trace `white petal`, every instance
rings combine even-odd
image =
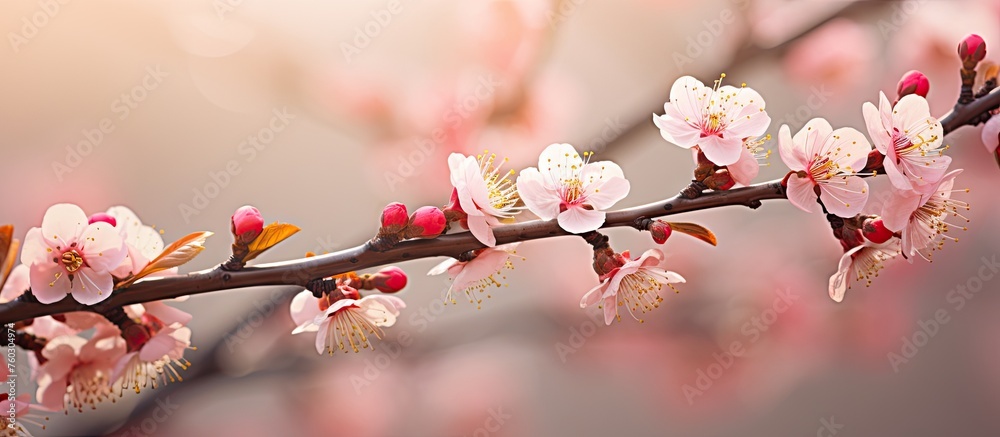
[[[786,193],[790,202],[797,207],[807,212],[816,212],[821,210],[817,202],[817,197],[814,191],[814,184],[807,178],[801,178],[796,175],[788,177]]]
[[[88,225],[88,217],[81,208],[75,205],[63,203],[54,205],[48,208],[43,218],[41,229],[43,238],[48,242],[50,246],[58,246],[65,248],[77,241],[83,231]]]
[[[558,215],[558,222],[561,228],[570,233],[579,234],[595,230],[599,228],[604,224],[606,213],[602,211],[587,210],[579,206],[569,207],[569,208]]]

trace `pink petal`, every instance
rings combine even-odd
[[[326,319],[318,328],[315,340],[315,347],[317,352],[322,355],[327,353],[327,337],[329,333],[329,324],[332,323],[332,319]]]
[[[564,143],[551,144],[540,153],[538,169],[544,173],[553,173],[550,169],[555,170],[557,165],[561,167],[555,173],[560,174],[564,169],[573,167],[580,168],[583,166],[583,161],[579,154],[572,145]],[[556,178],[547,182],[555,182]]]
[[[786,125],[782,125],[779,131],[778,139],[779,153],[782,160],[789,169],[793,171],[804,171],[808,163],[805,153],[804,145],[794,141],[790,133],[790,128]]]
[[[889,230],[896,231],[902,231],[909,221],[911,216],[921,204],[921,194],[911,190],[904,190],[892,189],[891,194],[883,206],[882,217],[883,223]]]
[[[759,164],[757,160],[749,151],[745,146],[742,150],[740,158],[734,164],[727,166],[731,176],[738,184],[745,185],[750,185],[759,172]]]
[[[866,101],[863,105],[863,114],[867,129],[876,149],[883,155],[887,153],[888,148],[892,146],[891,136],[886,127],[882,123],[882,117],[878,109],[875,105]]]
[[[156,361],[175,352],[175,348],[182,347],[176,339],[168,334],[173,331],[164,330],[154,336],[139,350],[139,359],[145,362],[151,362]]]
[[[68,387],[68,382],[65,374],[59,378],[55,378],[48,374],[40,373],[37,380],[38,386],[36,393],[36,397],[39,404],[45,409],[49,411],[58,411],[65,409],[65,397]]]
[[[26,234],[20,258],[21,263],[26,265],[46,263],[51,263],[53,253],[47,241],[42,237],[41,228],[35,227],[29,230]]]
[[[517,179],[516,184],[519,195],[529,210],[543,220],[552,220],[558,216],[561,199],[557,193],[549,190],[544,186],[543,177],[537,168],[528,168],[522,171]]]
[[[580,178],[584,185],[598,182],[602,180],[609,180],[613,178],[625,178],[624,173],[619,165],[611,161],[599,161],[589,163],[584,165],[580,173]]]
[[[481,243],[489,247],[494,247],[496,244],[496,240],[493,232],[487,222],[487,218],[484,216],[469,215],[467,220],[470,231]]]
[[[671,88],[669,96],[670,100],[668,104],[676,108],[680,115],[679,119],[702,120],[702,109],[705,105],[704,99],[708,98],[713,91],[709,88],[705,87],[703,83],[690,76],[684,76],[676,79]]]
[[[108,272],[121,264],[127,254],[127,249],[116,228],[105,222],[96,222],[85,228],[80,239],[80,249],[88,267],[99,272]]]
[[[306,290],[297,294],[290,303],[290,309],[291,317],[296,325],[301,325],[312,320],[321,313],[318,304],[318,298],[314,297],[311,291]]]
[[[902,172],[895,162],[895,153],[891,148],[888,154],[883,161],[883,165],[885,172],[893,186],[894,187],[900,190],[911,190],[914,188],[909,179]]]
[[[604,310],[605,322],[608,327],[614,320],[617,314],[616,298],[612,296],[604,298],[603,309]]]
[[[735,163],[739,158],[742,149],[744,148],[742,138],[733,137],[731,138],[722,138],[712,135],[700,139],[698,144],[708,160],[720,166],[726,166]]]
[[[853,128],[841,128],[832,132],[819,150],[818,154],[830,157],[831,160],[835,162],[844,170],[856,172],[860,171],[865,167],[869,153],[873,148],[865,136],[860,132]]]
[[[77,242],[84,229],[88,226],[88,217],[81,208],[75,205],[63,203],[54,205],[48,208],[43,218],[41,229],[42,235],[46,242],[52,247],[59,246],[63,248],[69,247],[71,243]]]
[[[601,298],[603,294],[603,290],[607,285],[608,281],[606,280],[599,284],[588,291],[582,298],[580,303],[580,307],[583,308],[596,304]]]
[[[849,282],[851,278],[849,276],[853,260],[852,256],[865,247],[863,246],[858,246],[846,252],[841,258],[838,265],[838,270],[835,274],[831,276],[829,283],[829,296],[836,302],[842,302]]]
[[[817,154],[825,142],[825,139],[833,133],[833,129],[829,122],[822,118],[814,118],[807,122],[794,136],[793,141],[802,151],[803,156],[810,159]]]
[[[169,326],[175,324],[187,325],[192,320],[192,315],[188,313],[168,305],[163,301],[154,301],[152,302],[147,302],[143,304],[147,313],[152,315],[159,319],[165,324]]]
[[[922,160],[917,162],[913,162],[904,159],[901,164],[904,171],[913,185],[915,190],[922,193],[930,193],[934,191],[936,186],[941,180],[952,162],[951,156],[938,156],[930,160]]]
[[[771,119],[761,106],[752,104],[743,108],[743,109],[726,129],[726,134],[731,137],[741,139],[749,137],[758,137],[763,135],[771,123]]]
[[[630,182],[623,178],[619,177],[612,177],[594,186],[593,192],[586,193],[586,203],[590,205],[597,210],[607,210],[626,197],[630,190]]]
[[[853,217],[859,213],[867,202],[869,196],[868,183],[861,178],[856,176],[851,176],[844,178],[837,177],[831,180],[827,183],[820,184],[821,193],[820,198],[828,211],[840,217],[847,218]]]
[[[113,286],[113,277],[108,273],[96,272],[88,267],[83,267],[75,273],[71,291],[73,298],[78,302],[85,305],[93,305],[101,302],[111,297]]]
[[[572,206],[558,215],[558,222],[561,228],[570,233],[579,234],[595,230],[601,227],[604,223],[606,215],[604,211],[587,210],[578,206]]]
[[[682,113],[668,103],[665,107],[665,114],[661,116],[654,114],[653,117],[654,125],[659,128],[662,138],[667,141],[683,148],[690,148],[697,144],[701,131],[700,127],[693,125],[690,121],[686,121]],[[700,119],[700,114],[697,119],[689,119],[696,120]]]
[[[814,184],[807,178],[801,178],[794,174],[787,179],[787,186],[786,193],[789,201],[797,207],[807,212],[817,212],[821,210],[820,206],[817,203],[817,197],[814,191]]]
[[[460,263],[458,260],[453,258],[449,258],[432,268],[427,274],[428,276],[439,275],[448,271],[452,267]]]
[[[914,94],[904,96],[892,107],[892,125],[902,131],[911,127],[918,127],[927,126],[927,121],[931,116],[928,103],[924,97]],[[909,132],[912,134],[916,132]]]
[[[511,255],[507,251],[499,249],[489,249],[482,252],[473,260],[465,264],[464,268],[454,277],[452,289],[457,290],[463,290],[471,285],[496,273],[502,269]]]
[[[1000,144],[1000,116],[993,116],[985,123],[981,133],[982,140],[987,152],[993,155]]]
[[[33,264],[30,268],[30,280],[32,292],[39,302],[43,304],[50,304],[62,300],[65,296],[71,292],[71,284],[65,270],[59,264],[51,263]]]

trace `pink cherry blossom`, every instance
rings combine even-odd
[[[930,194],[923,194],[910,190],[894,190],[893,194],[885,204],[883,214],[883,222],[889,230],[901,232],[902,254],[907,257],[917,254],[929,261],[933,250],[940,250],[946,240],[957,240],[956,238],[948,236],[947,232],[954,227],[965,230],[965,226],[954,226],[946,221],[950,214],[967,221],[960,211],[970,209],[966,202],[950,198],[953,191],[955,177],[963,171],[959,169],[948,173],[936,184]]]
[[[185,326],[191,319],[191,315],[160,302],[149,302],[143,304],[126,307],[126,313],[132,319],[137,319],[142,322],[123,328],[122,337],[126,339],[127,352],[116,361],[111,380],[120,385],[121,390],[131,389],[139,393],[141,388],[152,386],[152,388],[182,379],[176,367],[186,370],[191,364],[183,357],[184,351],[190,348],[191,330]]]
[[[619,166],[611,161],[588,162],[592,154],[584,153],[584,159],[570,144],[551,144],[540,154],[538,168],[533,167],[522,170],[517,179],[517,190],[528,209],[543,220],[557,219],[561,228],[569,232],[578,234],[595,230],[604,224],[606,215],[605,211],[627,196],[630,186]]]
[[[793,171],[787,179],[787,195],[791,203],[807,212],[820,211],[815,190],[819,187],[819,198],[829,212],[841,217],[852,217],[859,213],[867,201],[869,194],[867,182],[855,174],[865,166],[871,146],[863,134],[852,128],[833,129],[824,118],[811,119],[793,138],[787,125],[783,125],[779,132],[779,152],[784,163]]]
[[[693,77],[685,76],[675,80],[670,92],[670,100],[664,105],[665,115],[653,115],[653,120],[665,140],[684,148],[699,146],[709,160],[720,166],[734,164],[740,157],[744,138],[762,136],[771,122],[765,110],[765,101],[754,89],[744,87],[721,86],[721,79],[716,81],[714,87],[708,87]]]
[[[103,222],[88,224],[88,217],[78,206],[70,204],[57,204],[47,209],[40,228],[31,228],[26,236],[20,262],[30,267],[30,281],[32,292],[39,302],[46,304],[57,302],[70,293],[79,304],[93,305],[110,297],[114,284],[111,270],[120,264],[128,253],[121,237],[115,227]]]
[[[471,303],[476,303],[480,309],[483,300],[481,295],[486,294],[487,299],[491,297],[487,291],[492,287],[501,287],[505,278],[503,272],[514,268],[511,258],[516,254],[516,249],[520,243],[514,243],[480,250],[470,261],[460,261],[456,259],[448,259],[431,269],[427,275],[438,275],[447,272],[453,281],[447,292],[445,301],[455,304],[454,293],[464,293]],[[481,296],[476,296],[477,291]]]
[[[848,250],[842,257],[839,263],[838,270],[829,280],[829,295],[835,302],[841,302],[845,295],[846,290],[852,288],[853,283],[864,281],[866,286],[870,286],[873,280],[884,267],[884,263],[901,253],[900,242],[899,238],[893,238],[882,244],[877,244],[866,240],[863,244]]]
[[[451,172],[451,182],[455,189],[462,209],[467,215],[468,228],[477,239],[485,245],[492,247],[496,242],[492,229],[500,224],[501,220],[512,218],[516,211],[514,207],[518,200],[517,190],[509,178],[514,172],[501,172],[500,166],[496,161],[496,155],[485,153],[477,156],[465,156],[456,152],[450,155],[448,161]]]
[[[162,252],[164,248],[164,242],[159,232],[150,226],[144,225],[137,215],[127,207],[121,206],[115,206],[108,209],[106,214],[114,218],[117,224],[115,226],[125,242],[128,251],[125,260],[111,272],[116,276],[123,278],[141,271],[148,263]],[[172,273],[177,271],[173,268]]]
[[[738,160],[733,164],[726,166],[731,176],[735,182],[741,185],[746,186],[750,185],[757,176],[762,162],[766,162],[771,154],[771,150],[762,147],[763,143],[772,137],[768,135],[764,138],[746,138],[744,141],[744,147]]]
[[[99,328],[90,340],[74,335],[63,335],[51,339],[42,351],[42,355],[48,360],[38,369],[38,390],[36,396],[38,400],[45,408],[55,411],[71,407],[81,411],[84,405],[89,405],[93,410],[97,404],[114,396],[112,389],[112,376],[115,362],[126,353],[126,345],[117,328],[110,326]]]
[[[904,96],[893,106],[888,100],[884,93],[880,92],[879,107],[867,101],[863,106],[863,113],[869,134],[877,150],[885,155],[884,164],[885,171],[894,187],[904,190],[914,189],[920,192],[930,192],[943,176],[951,162],[951,158],[942,154],[948,148],[942,144],[943,128],[936,118],[931,117],[928,104],[925,98],[914,94]]]
[[[650,249],[637,259],[631,260],[601,278],[601,283],[585,294],[580,303],[581,308],[602,302],[606,324],[610,325],[617,316],[620,322],[619,306],[625,306],[635,320],[644,321],[636,316],[636,312],[643,314],[657,308],[662,301],[659,292],[665,284],[673,288],[670,284],[687,282],[679,274],[658,268],[663,259],[663,253],[656,249]]]
[[[292,333],[297,334],[303,332],[317,332],[315,346],[319,354],[327,353],[331,355],[337,350],[347,352],[348,348],[358,353],[362,348],[374,348],[366,334],[375,336],[380,339],[384,336],[381,327],[390,327],[394,325],[401,309],[405,308],[405,303],[399,298],[394,296],[374,295],[366,296],[359,299],[343,298],[330,303],[325,299],[319,299],[313,296],[312,292],[307,290],[300,293],[294,297],[290,307],[292,318],[298,326]]]

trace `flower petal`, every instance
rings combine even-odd
[[[494,247],[496,244],[496,240],[493,232],[485,216],[468,215],[467,221],[470,231],[481,243],[489,247]]]
[[[561,228],[570,233],[579,234],[595,230],[601,227],[604,223],[606,215],[605,211],[588,210],[578,206],[572,206],[558,215],[558,222]]]
[[[867,202],[869,196],[868,183],[861,178],[856,176],[850,176],[848,177],[836,177],[827,181],[819,186],[821,191],[820,198],[824,205],[829,212],[843,218],[848,218],[853,217],[859,213]]]
[[[124,243],[116,228],[105,222],[95,222],[84,229],[79,242],[81,251],[87,266],[98,272],[107,272],[120,265],[128,253]]]
[[[79,206],[66,203],[54,205],[48,208],[43,218],[41,229],[42,235],[46,242],[52,247],[59,246],[63,248],[68,247],[77,240],[88,225],[88,217]]]
[[[558,216],[561,199],[557,193],[546,188],[543,175],[534,167],[522,170],[516,181],[517,190],[520,197],[531,212],[543,220],[552,220]]]
[[[814,184],[807,178],[801,178],[797,175],[793,174],[787,180],[787,186],[786,193],[790,202],[797,207],[807,212],[817,212],[821,210],[820,206],[816,203],[817,197],[814,190]]]
[[[51,263],[31,264],[29,273],[32,292],[36,299],[43,304],[50,304],[62,300],[65,296],[71,292],[71,285],[68,277],[64,269],[59,264]]]
[[[109,272],[97,272],[88,267],[83,267],[74,274],[71,291],[73,298],[78,302],[85,305],[93,305],[101,302],[111,297],[113,286],[113,279]]]

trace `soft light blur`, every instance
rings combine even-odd
[[[373,235],[382,206],[397,200],[414,209],[448,202],[447,154],[495,152],[516,169],[534,165],[538,152],[552,142],[569,142],[620,163],[633,186],[624,208],[672,196],[690,180],[691,153],[663,142],[650,119],[675,78],[689,73],[708,83],[725,70],[729,84],[747,83],[766,98],[775,137],[781,122],[796,130],[812,116],[865,131],[860,106],[883,90],[892,98],[899,75],[916,68],[930,77],[932,113],[943,115],[957,98],[959,61],[953,50],[962,36],[974,32],[986,38],[989,60],[1000,54],[1000,1],[842,1],[806,0],[605,1],[563,0],[280,2],[225,0],[209,2],[39,2],[3,2],[0,24],[10,43],[0,53],[0,172],[5,182],[0,221],[14,224],[20,238],[54,202],[74,202],[91,213],[124,203],[171,240],[200,229],[217,233],[187,271],[211,268],[229,255],[229,217],[241,205],[257,206],[267,222],[292,222],[304,230],[257,261],[268,262],[355,246]],[[992,413],[1000,408],[995,283],[989,281],[960,308],[948,294],[978,275],[985,262],[1000,255],[1000,235],[992,231],[1000,210],[994,200],[1000,172],[979,142],[979,128],[964,128],[947,139],[956,168],[966,168],[955,186],[971,188],[970,230],[928,262],[895,262],[867,289],[854,287],[840,305],[827,298],[827,281],[842,253],[822,216],[805,214],[786,202],[769,202],[756,211],[731,207],[683,216],[713,229],[721,242],[714,248],[675,232],[665,246],[667,267],[688,279],[640,324],[629,317],[605,327],[597,309],[579,309],[580,297],[597,283],[587,245],[579,238],[523,243],[504,287],[493,291],[481,310],[459,298],[457,306],[439,304],[448,279],[424,275],[439,259],[404,263],[411,284],[400,295],[409,306],[374,352],[316,357],[311,334],[292,336],[286,289],[247,289],[199,295],[175,305],[194,314],[190,381],[125,396],[94,411],[54,413],[41,435],[122,434],[137,424],[153,435],[684,435],[815,435],[834,421],[843,435],[995,435],[1000,429]],[[889,358],[942,310],[950,317],[897,372]],[[609,231],[614,249],[638,253],[655,246],[648,235],[620,228]],[[768,48],[834,14],[835,18],[787,47],[741,59],[745,46]],[[775,152],[758,180],[778,179],[787,171]],[[876,178],[869,212],[877,213],[889,181]],[[643,123],[633,136],[608,144],[634,122]],[[165,401],[175,406],[166,421],[153,420]],[[727,356],[734,343],[744,352]]]

